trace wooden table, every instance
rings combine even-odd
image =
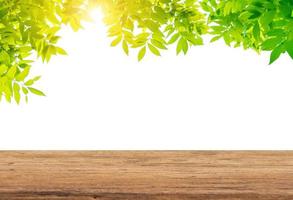
[[[61,200],[92,200],[96,199],[107,200],[160,200],[240,200],[293,200],[293,152],[286,151],[282,152],[269,151],[265,152],[243,152],[207,151],[203,152],[197,151],[99,151],[63,151],[9,152],[1,151],[0,156],[0,200],[16,199],[23,200],[41,200],[46,199]]]

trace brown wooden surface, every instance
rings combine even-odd
[[[91,200],[95,199],[108,200],[134,199],[143,200],[153,199],[174,200],[190,200],[248,200],[259,199],[263,200],[293,199],[293,152],[208,152],[164,151],[160,152],[144,151],[139,152],[127,151],[122,152],[116,151],[80,152],[0,152],[0,200],[13,199],[25,200],[29,199],[36,200],[50,199],[57,200]]]

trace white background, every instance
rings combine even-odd
[[[269,54],[258,55],[254,52],[230,48],[219,42],[199,47],[193,47],[187,56],[175,56],[175,49],[164,52],[162,57],[156,57],[149,54],[143,62],[138,63],[134,54],[129,57],[125,56],[121,48],[113,48],[109,47],[110,40],[106,37],[106,30],[99,20],[94,24],[85,24],[85,30],[75,33],[66,27],[61,33],[63,39],[59,44],[68,51],[69,56],[54,57],[48,66],[38,61],[34,67],[33,73],[44,75],[37,86],[46,92],[47,97],[30,96],[28,104],[23,103],[19,106],[0,102],[0,127],[1,134],[0,149],[125,149],[273,149],[293,149],[293,66],[289,56],[284,55],[274,65],[268,66]]]

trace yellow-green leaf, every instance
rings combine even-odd
[[[141,61],[144,57],[146,53],[146,47],[142,47],[144,48],[141,48],[138,54],[138,61]]]
[[[150,50],[154,55],[159,56],[161,55],[158,49],[152,45],[150,44],[148,44],[148,46]]]
[[[45,96],[45,94],[41,91],[37,89],[30,87],[28,87],[29,91],[34,94],[37,95],[41,96]]]

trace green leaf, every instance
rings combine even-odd
[[[188,49],[188,43],[186,39],[185,38],[181,38],[182,48],[182,49],[185,55],[187,53]]]
[[[6,65],[2,64],[0,66],[0,76],[6,73],[8,69],[8,67]]]
[[[289,40],[291,41],[287,41],[286,44],[286,50],[290,57],[293,59],[293,40]]]
[[[34,88],[30,87],[28,87],[29,91],[34,94],[37,95],[42,96],[46,96],[43,92]]]
[[[34,80],[32,79],[29,80],[25,82],[25,86],[30,86],[34,84]]]
[[[259,23],[256,23],[254,27],[253,28],[253,33],[254,39],[258,41],[259,39],[260,41],[260,30]]]
[[[203,42],[202,38],[198,37],[199,38],[195,38],[194,36],[189,35],[185,37],[187,38],[186,39],[191,43],[194,45],[203,45]]]
[[[17,104],[21,103],[20,102],[20,97],[21,99],[20,92],[20,86],[16,83],[14,83],[13,88],[14,98]]]
[[[211,43],[216,41],[220,39],[222,36],[220,35],[213,37],[210,42],[211,42]]]
[[[276,61],[285,50],[283,45],[281,45],[277,47],[271,52],[270,59],[270,64],[271,64]]]
[[[188,45],[187,40],[183,37],[182,36],[177,45],[177,48],[176,51],[178,55],[182,50],[184,54],[186,54],[188,50]]]
[[[25,86],[31,86],[37,81],[41,78],[41,76],[37,76],[25,82]]]
[[[121,42],[122,38],[122,37],[120,34],[116,39],[112,41],[111,45],[112,47],[116,46]]]
[[[177,56],[182,50],[182,43],[180,39],[177,44],[176,51]]]
[[[172,44],[176,42],[178,39],[180,35],[181,34],[177,33],[173,35],[169,41],[168,44]]]
[[[11,103],[11,99],[12,95],[11,91],[8,87],[4,87],[3,89],[5,96],[6,101],[10,103]]]
[[[272,22],[276,13],[275,11],[271,11],[263,13],[261,17],[260,16],[260,21],[263,26],[266,27]]]
[[[56,52],[61,55],[68,55],[66,51],[62,48],[58,47],[56,47]]]
[[[122,44],[122,47],[126,55],[129,55],[129,48],[127,43],[125,39]]]
[[[265,50],[272,50],[281,44],[284,40],[284,39],[280,37],[275,37],[277,38],[271,38],[266,40],[262,45],[262,49]]]
[[[28,75],[30,71],[30,67],[26,67],[23,71],[16,76],[16,80],[19,81],[24,81],[25,79]]]
[[[11,67],[8,71],[6,75],[8,78],[13,79],[14,79],[17,69],[17,66],[15,65]]]
[[[144,57],[146,53],[146,47],[142,47],[144,48],[141,48],[138,54],[138,61],[141,61]]]
[[[148,46],[150,50],[154,55],[159,56],[161,55],[158,49],[152,45],[150,44],[148,44]]]
[[[166,50],[167,49],[166,46],[159,41],[158,40],[152,39],[151,41],[152,45],[153,45],[158,48]]]
[[[7,65],[9,65],[11,60],[10,61],[10,56],[6,51],[2,50],[2,52],[0,49],[0,64],[1,62]]]
[[[34,82],[35,82],[39,80],[40,80],[41,76],[37,76],[32,79]]]
[[[28,93],[28,89],[24,87],[22,87],[22,90],[25,95],[29,94]]]

